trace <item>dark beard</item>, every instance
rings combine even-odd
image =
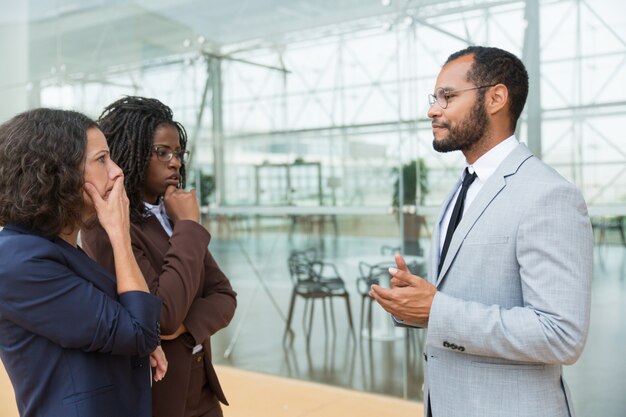
[[[441,152],[462,151],[471,149],[474,146],[481,140],[487,130],[488,122],[488,117],[484,105],[484,96],[479,96],[470,114],[455,127],[451,127],[449,123],[438,122],[448,129],[448,135],[440,140],[433,139],[433,147],[436,151]]]

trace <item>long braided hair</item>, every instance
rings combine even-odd
[[[130,216],[132,222],[142,224],[148,213],[142,197],[142,192],[152,152],[154,135],[157,128],[164,124],[170,125],[176,128],[179,134],[181,149],[186,150],[187,136],[185,129],[180,123],[173,120],[173,114],[172,109],[156,99],[133,96],[126,96],[107,106],[99,117],[99,124],[107,140],[111,154],[111,158],[123,169],[125,186],[130,202]],[[184,187],[186,182],[185,165],[181,162],[179,187]]]

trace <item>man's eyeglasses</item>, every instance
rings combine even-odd
[[[175,155],[181,163],[185,164],[189,158],[190,152],[185,150],[181,150],[175,151],[168,147],[164,146],[154,146],[153,149],[153,153],[156,154],[158,160],[162,162],[170,162]]]
[[[435,94],[429,94],[429,104],[432,108],[436,101],[442,109],[446,109],[448,106],[448,100],[452,97],[461,92],[467,91],[484,88],[492,87],[497,84],[493,84],[491,85],[477,86],[463,89],[455,90],[446,90],[443,88],[438,88],[435,92]]]

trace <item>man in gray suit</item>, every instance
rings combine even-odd
[[[402,257],[396,254],[397,268],[390,268],[392,289],[373,286],[370,295],[401,324],[428,328],[424,351],[425,369],[424,395],[427,415],[438,417],[574,417],[571,397],[562,376],[562,365],[574,364],[582,352],[588,332],[592,270],[592,231],[585,203],[579,191],[517,141],[513,134],[528,94],[528,75],[521,61],[513,55],[497,48],[469,47],[450,56],[438,76],[428,115],[432,120],[434,150],[441,152],[460,150],[466,158],[467,166],[461,178],[445,202],[434,229],[428,281],[410,274]]]

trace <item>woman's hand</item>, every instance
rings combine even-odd
[[[200,212],[195,191],[193,189],[188,192],[170,185],[166,190],[163,197],[163,202],[168,216],[175,221],[182,220],[191,220],[199,223],[200,219]]]
[[[89,183],[84,183],[84,188],[88,195],[92,201],[97,214],[98,220],[109,236],[111,238],[115,236],[123,236],[128,233],[130,227],[129,210],[129,201],[124,186],[124,179],[122,174],[115,179],[113,187],[107,197],[102,198],[93,184]]]
[[[86,182],[84,186],[85,191],[92,200],[99,221],[109,238],[113,252],[118,295],[131,291],[150,292],[133,253],[130,234],[129,200],[125,191],[123,175],[119,175],[114,181],[112,189],[103,199],[94,185]]]
[[[153,378],[155,382],[157,382],[163,379],[167,371],[168,363],[165,356],[164,352],[160,346],[158,346],[155,351],[150,354],[150,364],[152,368],[154,368],[153,374]]]
[[[184,333],[188,331],[187,330],[184,324],[181,324],[173,334],[167,335],[162,335],[159,337],[163,340],[171,340],[175,339]]]

